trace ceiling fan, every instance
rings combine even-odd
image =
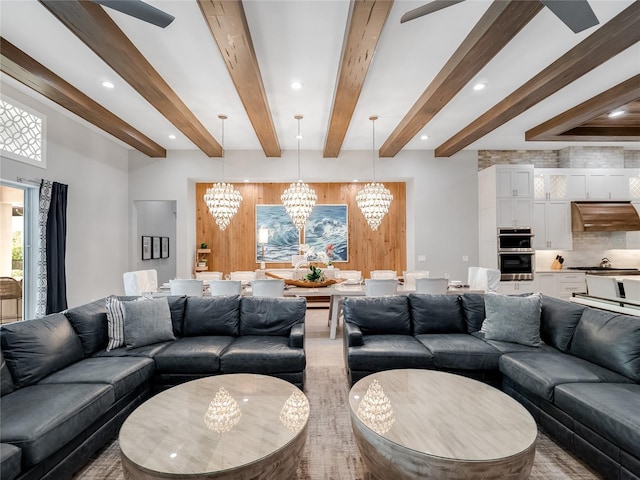
[[[599,23],[587,0],[539,0],[546,6],[564,23],[576,34]],[[422,6],[412,10],[404,14],[401,19],[401,23],[406,22],[462,2],[466,0],[434,0]]]
[[[155,7],[140,0],[90,0],[96,3],[108,7],[157,26],[165,28],[176,18],[171,15]]]

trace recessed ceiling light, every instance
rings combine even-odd
[[[473,86],[473,88],[476,92],[477,91],[483,90],[486,86],[486,84],[482,83],[478,83]]]
[[[301,135],[296,135],[296,139],[303,139],[303,136]]]
[[[353,183],[357,183],[360,181],[357,179],[352,180]]]
[[[116,86],[111,82],[107,81],[104,81],[101,83],[103,87],[110,89],[112,89]]]
[[[302,88],[302,83],[298,81],[294,81],[290,83],[290,87],[295,90],[298,90]]]
[[[419,138],[422,140],[426,140],[430,137],[427,135],[423,135]]]
[[[244,179],[244,183],[249,183],[250,180],[248,179]]]
[[[176,139],[176,136],[174,134],[170,134],[169,133],[168,138],[172,140]]]
[[[614,118],[625,114],[626,112],[623,110],[617,110],[608,114],[609,119],[610,118]]]

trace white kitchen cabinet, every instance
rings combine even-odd
[[[572,169],[569,175],[568,189],[571,200],[629,200],[629,186],[628,173],[624,172],[624,169]]]
[[[565,169],[540,169],[536,168],[534,171],[534,200],[566,200],[569,198],[568,189],[568,175]]]
[[[499,293],[506,295],[518,295],[530,293],[534,293],[535,289],[534,281],[500,281]]]
[[[501,165],[496,167],[496,197],[522,197],[529,198],[533,197],[533,168],[528,165]]]
[[[565,273],[565,271],[558,271],[557,273],[553,272],[547,273],[535,273],[536,290],[548,296],[565,300],[569,300],[574,293],[586,293],[586,288],[585,273],[581,272]]]
[[[533,165],[494,165],[478,172],[478,197],[479,239],[480,243],[479,258],[479,266],[491,268],[495,268],[497,261],[497,233],[499,227],[531,227],[533,220]]]
[[[534,221],[533,219],[534,235],[533,244],[535,249],[540,250],[546,250],[550,249],[559,250],[570,250],[574,247],[572,245],[571,216],[571,204],[567,201],[543,201],[534,203]]]
[[[520,226],[531,226],[533,221],[532,212],[532,200],[529,198],[516,198],[496,198],[497,212],[497,227]]]

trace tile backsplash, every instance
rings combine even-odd
[[[557,254],[565,258],[564,266],[598,266],[603,257],[609,258],[613,267],[622,268],[640,268],[640,232],[581,232],[573,234],[573,250],[536,250],[536,270],[548,270]]]

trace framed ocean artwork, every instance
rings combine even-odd
[[[313,248],[315,253],[324,252],[329,255],[329,260],[333,262],[348,262],[348,208],[346,204],[323,204],[321,205],[315,205],[311,214],[307,220],[304,231],[304,243]]]
[[[284,205],[256,205],[256,222],[255,233],[256,243],[255,247],[256,257],[256,262],[277,262],[290,263],[292,256],[299,253],[299,246],[300,240],[298,231],[286,211]],[[263,245],[258,242],[260,228],[265,228],[269,231],[268,239],[268,243],[264,244],[264,259],[262,255],[263,249]]]

